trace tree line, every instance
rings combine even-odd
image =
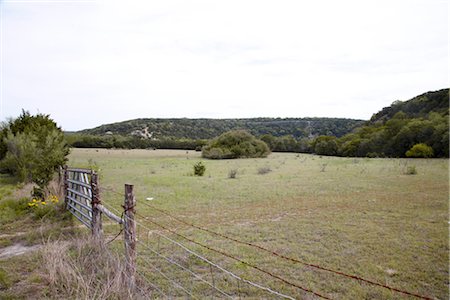
[[[76,133],[90,135],[113,135],[126,136],[130,135],[155,139],[189,139],[193,140],[202,139],[212,139],[226,132],[234,130],[245,130],[255,136],[261,136],[267,134],[277,137],[286,136],[292,136],[297,139],[302,138],[321,135],[331,135],[339,137],[343,136],[364,123],[364,121],[360,120],[336,118],[260,118],[238,119],[191,119],[183,118],[181,119],[138,119],[104,125],[91,129],[83,130]]]
[[[274,119],[268,118],[215,120],[211,123],[206,119],[156,119],[158,124],[171,130],[170,136],[161,138],[145,138],[135,135],[102,134],[98,135],[82,133],[87,132],[103,132],[107,129],[119,130],[115,126],[141,126],[150,119],[141,119],[102,126],[92,130],[74,134],[68,134],[67,139],[70,146],[83,148],[174,149],[201,150],[211,139],[222,134],[224,129],[234,130],[237,123],[247,131],[266,143],[272,152],[282,152],[313,153],[321,155],[331,155],[353,157],[405,157],[410,150],[416,145],[423,144],[419,149],[423,149],[424,145],[430,148],[421,152],[424,156],[449,157],[449,89],[443,89],[438,91],[425,93],[405,102],[396,101],[390,106],[373,115],[369,121],[362,123],[358,121],[353,123],[346,119]],[[186,137],[183,132],[188,132],[196,138]],[[342,126],[341,131],[336,134],[338,126]],[[215,131],[220,133],[209,138]],[[185,129],[181,124],[187,125]],[[298,124],[303,124],[301,129]]]

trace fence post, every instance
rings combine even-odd
[[[98,181],[98,175],[94,172],[92,170],[91,175],[91,181],[92,199],[91,203],[92,209],[92,224],[91,222],[92,230],[92,234],[95,240],[100,240],[102,236],[102,227],[101,212],[98,208],[97,206],[101,203],[100,199]]]
[[[63,189],[64,201],[66,209],[67,209],[67,205],[68,187],[68,169],[67,165],[64,165],[63,172],[64,172],[63,179]]]
[[[125,251],[126,267],[125,271],[128,278],[128,285],[130,289],[133,289],[135,284],[136,262],[136,234],[135,211],[136,201],[135,196],[133,190],[133,185],[125,184],[124,214],[124,233]]]

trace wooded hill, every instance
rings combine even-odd
[[[432,148],[433,156],[438,157],[449,157],[449,89],[443,89],[438,91],[428,92],[415,97],[408,101],[395,101],[391,106],[383,108],[381,111],[373,115],[370,121],[355,130],[351,133],[337,140],[337,149],[332,155],[348,156],[395,157],[405,157],[407,151],[411,149],[414,145],[424,144]]]
[[[433,149],[426,149],[427,155],[437,157],[449,157],[449,88],[422,94],[407,101],[398,101],[374,114],[369,121],[333,118],[262,118],[240,119],[138,119],[105,125],[67,135],[68,142],[73,147],[96,148],[155,148],[178,149],[200,149],[211,139],[231,130],[243,129],[266,142],[272,151],[314,153],[322,155],[386,157],[405,157],[407,152],[415,145],[421,144],[419,148],[428,147]]]
[[[209,139],[214,138],[228,131],[242,129],[247,131],[256,136],[267,134],[277,137],[288,135],[298,138],[309,137],[323,135],[331,135],[340,137],[350,132],[357,127],[362,125],[365,121],[351,119],[329,118],[260,118],[238,119],[153,119],[150,118],[146,119],[138,119],[104,125],[91,129],[83,130],[79,132],[83,134],[100,135],[110,134],[125,136],[132,135],[154,139],[165,139],[169,138],[182,139]]]

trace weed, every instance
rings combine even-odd
[[[98,164],[94,159],[90,158],[88,160],[88,168],[98,173],[99,171],[100,173],[100,168]]]
[[[27,213],[28,211],[28,198],[23,198],[19,200],[12,199],[2,200],[0,203],[0,224],[6,224],[13,221],[19,217]]]
[[[405,174],[408,175],[416,175],[417,173],[416,166],[414,165],[410,166],[407,166],[406,169]]]
[[[206,169],[205,165],[201,162],[199,162],[194,165],[194,175],[199,176],[203,176],[206,170]]]
[[[236,178],[237,173],[237,169],[231,169],[228,173],[228,178],[232,179]]]
[[[257,174],[262,175],[266,174],[272,171],[270,167],[260,167],[257,172]]]
[[[6,271],[2,268],[0,268],[0,289],[6,289],[10,287],[11,283],[11,281]]]
[[[70,241],[59,241],[46,244],[43,252],[43,266],[50,289],[50,296],[58,298],[70,298],[74,297],[82,299],[126,299],[138,297],[132,297],[133,293],[123,286],[123,282],[124,266],[121,260],[102,244],[91,239],[75,239]]]

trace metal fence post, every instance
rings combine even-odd
[[[136,234],[135,211],[136,201],[135,196],[133,190],[133,185],[125,184],[124,214],[124,233],[125,251],[126,267],[125,271],[128,278],[128,284],[129,288],[133,289],[135,285],[136,261]]]
[[[98,175],[94,172],[92,170],[91,175],[91,179],[92,199],[91,203],[92,209],[92,234],[95,240],[100,240],[102,236],[102,227],[101,212],[98,208],[98,206],[101,202],[100,199],[98,181]]]

